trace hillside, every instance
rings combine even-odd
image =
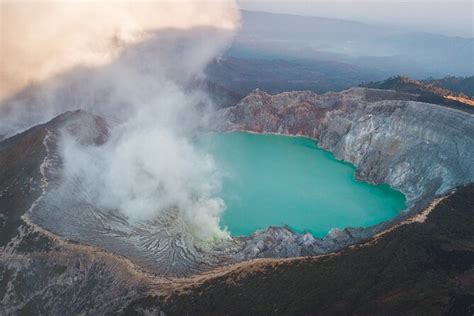
[[[436,85],[430,82],[424,82],[412,79],[408,77],[400,76],[393,76],[384,81],[378,82],[372,82],[360,85],[367,88],[381,89],[394,90],[399,92],[415,94],[418,95],[417,101],[443,105],[461,110],[472,112],[474,109],[474,100],[462,93],[457,93],[450,90],[439,85]]]
[[[455,93],[467,95],[469,97],[474,98],[474,76],[466,77],[457,77],[449,76],[444,78],[436,79],[427,79],[422,81],[423,83],[442,88],[447,89]]]
[[[474,184],[460,189],[436,205],[425,221],[400,226],[372,242],[345,250],[335,255],[289,261],[252,262],[244,266],[238,267],[221,276],[207,280],[171,297],[163,308],[173,315],[234,315],[247,314],[282,315],[380,315],[380,310],[386,315],[472,315],[474,311],[474,223]],[[154,300],[150,298],[136,303],[143,304]]]
[[[324,93],[330,91],[341,91],[368,81],[380,80],[386,77],[382,73],[369,68],[359,67],[345,63],[338,62],[310,60],[256,59],[226,57],[213,61],[206,69],[208,80],[223,87],[237,95],[241,98],[257,88],[273,93],[297,90],[309,90],[318,93]]]

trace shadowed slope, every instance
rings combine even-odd
[[[107,135],[107,129],[103,120],[83,111],[65,112],[48,123],[36,126],[24,132],[18,134],[0,143],[0,215],[0,246],[4,245],[17,233],[17,229],[22,223],[20,218],[31,205],[42,193],[42,187],[46,184],[42,183],[41,174],[44,170],[47,153],[45,142],[59,136],[59,129],[65,128],[78,135],[81,142],[88,142],[103,143]]]
[[[470,315],[474,310],[474,184],[459,189],[436,206],[425,222],[403,225],[384,235],[375,242],[346,249],[336,255],[288,261],[253,262],[216,278],[212,278],[182,293],[171,297],[165,309],[174,315],[222,314],[290,314],[294,315],[335,314],[384,314],[437,314]]]

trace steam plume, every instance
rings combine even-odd
[[[83,145],[66,135],[61,141],[66,181],[73,182],[88,192],[88,202],[103,208],[119,211],[133,221],[149,220],[170,209],[177,210],[188,231],[198,240],[203,241],[227,237],[227,233],[218,227],[219,217],[224,207],[222,200],[216,196],[220,183],[220,176],[210,156],[195,149],[190,140],[210,104],[209,98],[203,91],[188,88],[191,82],[202,75],[202,71],[208,62],[226,48],[238,23],[239,14],[235,4],[229,1],[198,2],[194,1],[150,1],[141,3],[104,1],[100,2],[58,1],[54,2],[2,2],[2,60],[1,77],[7,83],[0,92],[0,109],[7,113],[0,120],[0,134],[7,134],[47,119],[68,109],[84,108],[106,117],[110,123],[111,137],[105,145],[99,147]]]

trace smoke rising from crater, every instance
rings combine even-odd
[[[110,137],[103,146],[79,144],[72,135],[65,134],[61,141],[65,183],[56,194],[68,195],[72,185],[76,195],[98,208],[118,211],[133,222],[151,220],[164,212],[175,210],[186,230],[198,240],[205,241],[229,237],[227,233],[218,227],[219,217],[224,207],[222,200],[216,196],[220,183],[220,172],[209,155],[194,148],[191,139],[201,125],[212,103],[208,95],[193,83],[202,79],[205,65],[228,46],[239,21],[239,14],[235,3],[228,1],[164,1],[126,2],[104,1],[99,2],[57,1],[53,2],[14,2],[2,3],[2,79],[7,83],[0,93],[0,113],[0,134],[10,134],[51,118],[66,110],[82,108],[105,117],[109,123]]]

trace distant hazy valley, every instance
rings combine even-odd
[[[387,77],[395,74],[406,75],[419,79],[423,79],[427,77],[462,76],[471,76],[474,71],[474,64],[472,58],[474,51],[474,38],[452,37],[427,33],[410,33],[405,30],[381,25],[372,25],[344,20],[313,17],[306,17],[290,15],[242,11],[242,28],[237,35],[228,53],[231,56],[238,57],[272,59],[303,59],[341,62],[367,69],[380,72]]]
[[[242,11],[242,28],[237,34],[232,45],[223,57],[211,63],[206,72],[209,80],[224,87],[233,93],[233,97],[242,97],[257,88],[273,93],[295,90],[309,90],[319,93],[331,91],[339,91],[370,82],[381,81],[395,75],[408,76],[418,80],[424,80],[457,93],[463,93],[472,97],[474,93],[474,62],[472,58],[474,54],[474,39],[423,33],[407,33],[407,30],[336,19]]]

